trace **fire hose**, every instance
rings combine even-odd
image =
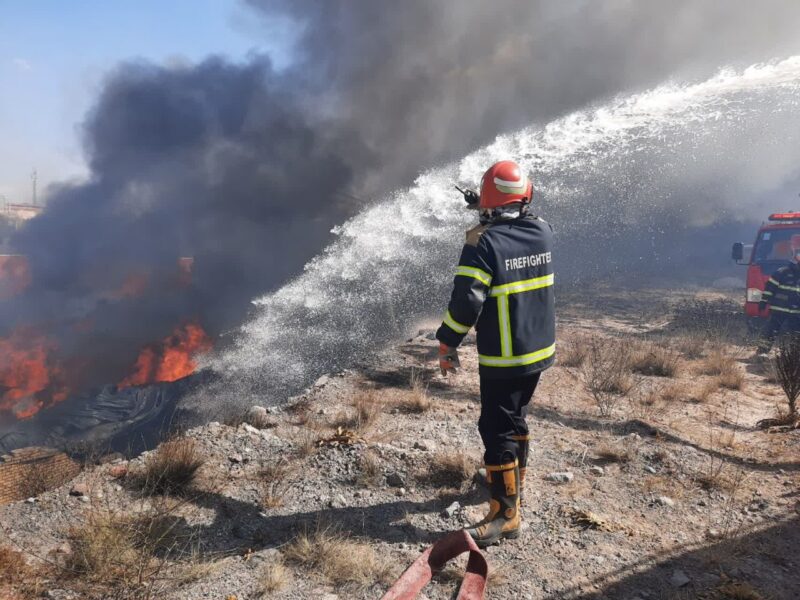
[[[465,573],[456,600],[483,600],[488,572],[488,563],[471,537],[463,530],[453,532],[437,541],[422,554],[401,576],[380,600],[414,600],[431,579],[434,573],[442,569],[447,562],[465,552],[470,552]]]

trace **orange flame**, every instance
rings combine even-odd
[[[133,368],[133,372],[119,384],[120,388],[146,384],[154,382],[165,382],[177,380],[192,374],[197,367],[195,357],[212,349],[212,342],[200,325],[190,322],[178,327],[174,332],[160,343],[146,347],[141,351]]]
[[[0,338],[0,411],[12,411],[19,419],[31,417],[42,408],[64,400],[69,392],[63,384],[64,370],[52,362],[51,355],[55,350],[55,344],[47,338],[30,330],[17,329],[7,338]]]

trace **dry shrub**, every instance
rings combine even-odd
[[[577,337],[572,337],[559,345],[559,350],[557,356],[557,364],[564,367],[571,368],[580,368],[584,363],[588,354],[588,348],[584,339]]]
[[[715,597],[719,600],[765,600],[765,597],[755,588],[750,584],[746,582],[736,581],[728,581],[723,583],[717,588]]]
[[[261,504],[266,508],[274,508],[282,506],[288,487],[287,477],[290,472],[289,462],[284,458],[280,458],[273,463],[262,465],[258,475],[260,484],[262,488],[261,499]]]
[[[271,594],[283,590],[288,584],[291,579],[291,574],[288,568],[280,561],[274,561],[266,564],[263,568],[259,576],[258,584],[259,590],[264,598],[268,598]]]
[[[205,458],[202,454],[195,440],[185,437],[180,437],[162,443],[145,461],[144,471],[137,475],[141,485],[148,493],[165,494],[182,494],[189,491],[197,476],[199,469],[205,464]]]
[[[374,487],[378,485],[383,475],[383,471],[379,457],[372,450],[367,450],[361,456],[359,460],[359,472],[356,478],[356,483],[364,487]]]
[[[283,554],[286,560],[301,566],[309,573],[318,573],[335,586],[350,585],[367,588],[377,582],[391,583],[392,570],[389,564],[378,556],[370,545],[362,541],[349,538],[330,528],[319,527],[313,532],[303,532],[299,534],[283,548]]]
[[[161,597],[159,593],[172,586],[186,574],[180,569],[169,575],[164,571],[168,563],[176,563],[187,557],[196,556],[196,549],[192,548],[190,536],[182,534],[179,529],[185,521],[174,514],[177,505],[164,502],[162,506],[153,507],[146,512],[132,516],[101,510],[89,512],[84,522],[69,529],[66,534],[72,552],[65,555],[63,565],[64,574],[105,593],[102,597],[124,598],[134,600]]]
[[[593,336],[587,339],[587,356],[582,368],[582,372],[585,386],[594,399],[602,416],[609,416],[620,398],[625,396],[635,387],[635,383],[630,374],[631,356],[631,346],[621,341],[597,336]]]
[[[459,488],[473,480],[479,462],[471,455],[463,451],[440,451],[435,454],[426,473],[418,473],[421,481],[430,481],[434,486]]]
[[[789,415],[796,418],[798,416],[797,399],[800,395],[800,334],[783,336],[780,340],[775,358],[775,372],[778,383],[786,395],[789,409]]]
[[[632,353],[630,365],[633,371],[642,375],[661,377],[674,377],[678,371],[679,353],[672,348],[653,344],[639,344]]]
[[[617,446],[602,445],[595,449],[594,452],[595,459],[601,462],[608,463],[628,463],[631,459],[629,449]]]
[[[720,387],[720,380],[717,378],[713,378],[702,383],[694,388],[689,396],[690,401],[698,403],[705,403],[709,401],[712,395],[718,391]]]

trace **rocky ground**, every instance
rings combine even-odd
[[[182,447],[201,463],[194,479],[165,493],[142,479],[162,449],[128,460],[112,457],[87,468],[69,485],[0,509],[5,539],[0,550],[0,597],[214,599],[378,598],[423,549],[445,533],[479,519],[485,510],[486,492],[471,480],[482,451],[476,427],[479,410],[475,345],[469,338],[461,354],[463,370],[447,380],[436,372],[432,327],[423,327],[417,336],[356,369],[323,377],[307,391],[282,407],[256,408],[241,418],[189,430]],[[691,318],[679,318],[656,291],[647,314],[611,295],[596,294],[589,307],[572,298],[560,315],[559,364],[545,373],[529,417],[534,438],[521,537],[486,550],[491,572],[487,598],[574,599],[795,599],[800,597],[800,430],[766,432],[754,426],[786,403],[768,368],[750,361],[740,332],[722,319],[701,330]],[[457,563],[439,574],[423,593],[431,600],[453,598],[464,563]],[[591,393],[599,361],[602,372],[619,367],[621,380],[612,394]],[[692,304],[699,318],[714,320],[713,302]],[[623,366],[605,363],[590,350],[625,358]]]

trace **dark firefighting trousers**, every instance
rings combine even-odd
[[[770,316],[764,327],[758,347],[759,352],[768,352],[771,348],[777,335],[782,332],[789,333],[800,333],[800,316],[778,312],[773,310],[770,314]]]
[[[539,382],[541,372],[536,374],[506,379],[480,377],[481,413],[478,425],[485,449],[484,460],[486,465],[498,465],[513,462],[517,457],[518,442],[514,437],[527,435],[529,431],[526,421],[527,407]]]

